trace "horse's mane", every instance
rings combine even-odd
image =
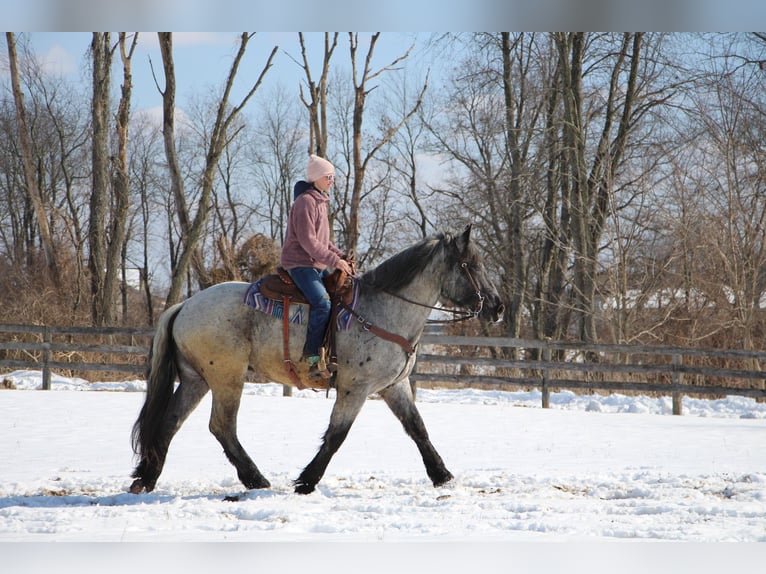
[[[439,234],[423,240],[388,259],[375,268],[363,274],[361,278],[362,283],[377,290],[396,292],[411,283],[416,276],[423,272],[426,266],[431,262],[437,251],[444,246],[445,234]]]

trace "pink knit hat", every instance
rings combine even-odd
[[[322,177],[330,174],[334,174],[334,167],[330,162],[316,155],[311,154],[307,166],[307,181],[314,183]]]

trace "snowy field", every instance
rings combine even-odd
[[[416,449],[382,401],[369,400],[313,495],[294,495],[291,483],[316,452],[332,406],[332,397],[304,390],[284,399],[279,385],[246,385],[239,417],[239,437],[273,488],[246,492],[206,425],[211,401],[208,395],[175,438],[155,492],[135,496],[127,492],[134,463],[129,434],[143,400],[144,382],[96,383],[54,377],[52,392],[40,392],[40,372],[17,371],[0,377],[17,387],[0,393],[0,542],[303,542],[330,562],[337,551],[325,553],[325,542],[369,543],[374,556],[383,542],[418,542],[423,550],[438,542],[439,555],[454,567],[460,560],[450,554],[467,543],[577,542],[564,548],[580,556],[583,542],[605,542],[622,563],[621,570],[631,572],[633,544],[613,546],[614,541],[680,541],[702,543],[695,557],[719,549],[690,572],[714,565],[722,547],[709,542],[766,542],[766,405],[738,397],[709,401],[684,397],[684,417],[672,416],[670,398],[552,394],[551,409],[541,409],[539,392],[419,390],[418,403],[432,439],[456,480],[437,490],[430,484]],[[765,544],[737,545],[736,559],[763,558]],[[467,571],[486,572],[489,568],[474,557]],[[28,553],[10,552],[10,563],[30,561]],[[597,544],[599,558],[587,553],[590,565],[610,554]],[[485,545],[481,555],[488,560],[496,546]],[[522,545],[538,558],[541,550]],[[548,560],[565,560],[566,552]]]

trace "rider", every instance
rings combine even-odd
[[[330,273],[329,268],[335,268],[352,275],[352,269],[344,258],[344,253],[330,241],[330,228],[328,215],[329,191],[334,182],[334,166],[328,161],[311,153],[307,167],[307,181],[297,181],[294,190],[295,198],[289,214],[286,236],[281,255],[281,265],[286,270],[311,305],[307,336],[302,355],[307,359],[309,366],[309,379],[329,378],[331,374],[326,368],[320,369],[320,349],[331,310],[330,297],[321,279]]]

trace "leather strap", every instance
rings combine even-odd
[[[348,275],[339,269],[336,272],[338,276],[331,298],[331,312],[325,334],[324,340],[328,355],[328,361],[337,364],[337,347],[336,343],[337,339],[337,318],[339,306],[343,301],[343,294],[339,292],[345,288]],[[348,291],[353,291],[353,283],[351,287]]]
[[[363,329],[369,331],[380,338],[398,344],[404,350],[408,357],[412,356],[416,352],[416,348],[406,339],[400,335],[389,332],[370,323],[344,302],[340,302],[341,306],[352,315],[357,318],[357,321],[361,324]]]
[[[303,382],[297,372],[293,363],[290,358],[289,349],[289,312],[290,296],[283,296],[283,345],[284,365],[287,372],[294,384],[301,390],[308,388]]]

